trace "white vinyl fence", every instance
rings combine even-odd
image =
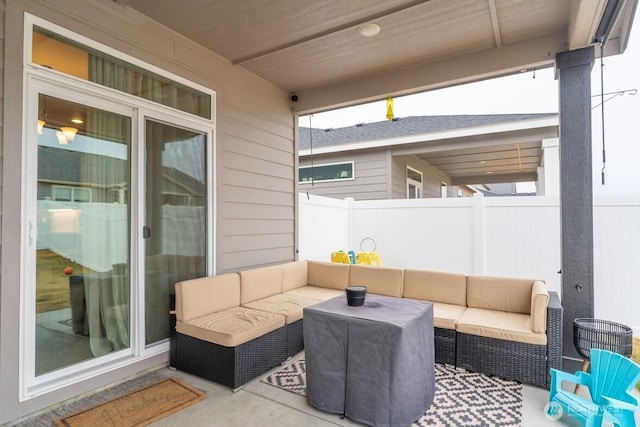
[[[128,208],[127,204],[64,202],[40,199],[37,204],[38,241],[38,250],[48,249],[90,269],[102,272],[111,270],[113,265],[128,262],[130,242],[129,231]],[[202,255],[206,253],[205,240],[197,234],[205,228],[203,207],[195,206],[174,206],[164,205],[159,208],[162,218],[161,229],[152,231],[161,241],[160,252],[165,254]]]
[[[561,247],[559,197],[520,197],[486,198],[480,195],[470,198],[357,201],[349,199],[340,200],[300,193],[299,259],[330,261],[330,252],[341,250],[368,251],[375,250],[379,254],[382,265],[403,268],[416,268],[472,274],[532,278],[544,280],[550,290],[561,292]],[[594,309],[596,317],[619,322],[631,326],[635,335],[640,335],[640,196],[626,197],[599,196],[594,199]]]

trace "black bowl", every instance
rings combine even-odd
[[[347,300],[347,304],[350,306],[360,306],[364,305],[367,289],[365,286],[349,286],[345,288]]]

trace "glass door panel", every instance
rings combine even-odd
[[[167,339],[169,335],[169,312],[176,282],[206,275],[207,207],[206,135],[147,119],[145,127],[145,158],[146,176],[145,183],[146,223],[143,234],[145,238],[145,339],[147,345]]]
[[[35,371],[37,376],[87,360],[125,349],[130,348],[130,285],[129,274],[130,252],[130,217],[129,200],[130,178],[131,118],[46,95],[40,94],[38,98],[37,207],[36,286]]]

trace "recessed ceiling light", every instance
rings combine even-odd
[[[478,162],[480,163],[478,164],[484,164],[487,162],[483,160],[482,160]]]
[[[83,122],[84,121],[80,118],[73,118],[70,120],[74,123],[78,124],[82,124]]]
[[[372,37],[376,35],[380,32],[380,26],[374,23],[367,23],[362,25],[358,28],[358,32],[361,36],[366,37]]]
[[[492,171],[487,171],[486,174],[491,174],[494,172]]]

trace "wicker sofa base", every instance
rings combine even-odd
[[[226,386],[234,389],[257,377],[286,360],[286,337],[285,326],[235,347],[226,347],[176,332],[176,353],[175,368]]]
[[[442,364],[456,365],[456,331],[452,329],[449,329],[434,327],[435,353],[435,362]]]
[[[303,318],[297,321],[290,324],[285,325],[286,333],[286,346],[287,352],[286,356],[291,357],[304,350],[303,327]]]
[[[484,337],[462,333],[457,333],[456,364],[458,368],[479,372],[542,387],[547,388],[548,367],[547,346],[530,344]]]

